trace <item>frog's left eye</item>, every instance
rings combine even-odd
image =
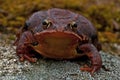
[[[46,29],[50,27],[51,23],[49,20],[45,20],[42,22],[43,28],[44,29]]]
[[[77,27],[77,23],[76,22],[72,22],[69,24],[67,25],[72,29],[76,29]]]
[[[72,29],[75,28],[77,28],[77,23],[76,22],[72,22],[71,25]]]

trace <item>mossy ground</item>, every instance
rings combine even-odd
[[[19,28],[23,26],[26,19],[33,13],[37,11],[44,10],[46,10],[50,8],[59,8],[68,9],[77,13],[81,14],[90,20],[96,28],[97,28],[100,39],[101,42],[116,43],[120,44],[120,7],[120,0],[28,0],[0,0],[0,35],[2,35],[2,33],[12,34],[17,32]],[[10,35],[12,36],[9,36],[10,39],[14,39],[14,36]]]

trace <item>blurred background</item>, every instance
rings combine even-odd
[[[0,0],[0,39],[3,41],[8,41],[6,42],[10,43],[15,40],[15,34],[17,33],[18,29],[24,25],[26,19],[35,12],[37,11],[50,9],[51,8],[57,8],[68,9],[72,11],[80,14],[84,16],[91,21],[98,31],[99,39],[102,45],[103,49],[103,51],[110,53],[114,55],[120,56],[120,0]]]

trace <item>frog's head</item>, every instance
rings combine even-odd
[[[35,38],[38,43],[36,46],[33,46],[34,49],[38,52],[48,57],[57,58],[66,58],[66,56],[69,58],[75,57],[75,56],[77,53],[76,49],[79,44],[80,40],[82,40],[80,36],[77,34],[78,24],[77,26],[77,21],[76,19],[78,15],[73,13],[66,10],[65,11],[60,9],[54,9],[47,12],[50,15],[45,17],[48,17],[41,22],[42,23],[38,23],[41,25],[37,25],[38,26],[32,29],[32,30],[34,33]],[[39,20],[39,16],[35,18],[33,15],[32,21],[33,23],[33,19],[36,20],[36,25],[38,21]],[[40,15],[39,13],[38,15]]]
[[[77,24],[74,22],[70,24],[67,25],[67,28],[62,26],[61,26],[54,28],[48,28],[52,25],[54,25],[50,22],[46,21],[47,22],[43,22],[43,26],[45,30],[44,30],[40,32],[35,33],[34,35],[38,43],[39,44],[33,47],[37,52],[38,52],[48,57],[55,58],[67,58],[65,57],[70,58],[75,57],[75,56],[77,53],[76,49],[79,44],[80,40],[82,40],[81,38],[75,31],[77,28]]]

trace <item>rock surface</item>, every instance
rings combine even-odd
[[[60,61],[50,60],[42,58],[41,58],[35,63],[30,63],[26,61],[24,62],[19,62],[18,58],[15,53],[15,47],[11,45],[8,45],[4,43],[0,42],[1,46],[0,47],[0,80],[120,80],[120,58],[118,57],[113,56],[109,54],[102,52],[102,51],[100,52],[102,57],[103,63],[110,71],[104,71],[104,69],[100,69],[100,71],[96,72],[94,76],[95,77],[91,77],[91,76],[88,72],[84,72],[80,71],[80,67],[83,67],[86,62],[78,61]]]

